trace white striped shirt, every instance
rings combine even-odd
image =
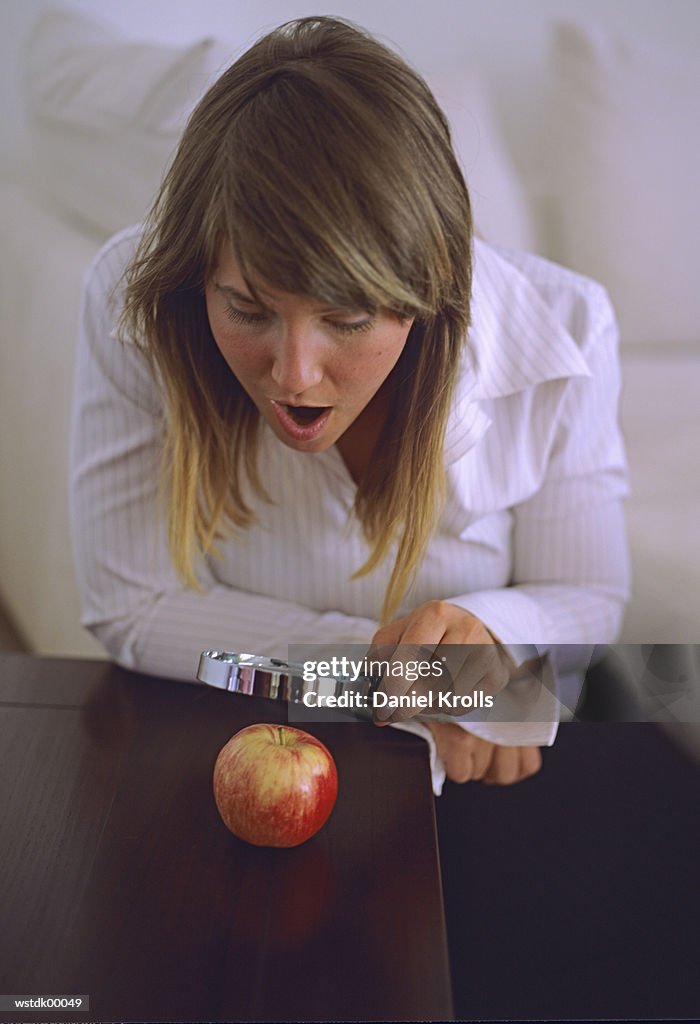
[[[617,414],[620,381],[615,320],[605,292],[600,285],[537,257],[498,250],[476,241],[471,330],[444,447],[449,491],[444,513],[399,615],[430,599],[447,599],[474,614],[505,644],[578,645],[608,644],[617,638],[630,584],[622,499],[627,493],[627,468]],[[138,240],[138,229],[129,229],[105,244],[86,275],[77,362],[72,441],[71,516],[78,577],[84,608],[83,622],[117,662],[140,671],[177,679],[193,679],[200,651],[210,648],[240,650],[286,658],[289,643],[368,643],[376,629],[391,567],[389,561],[367,577],[350,580],[369,552],[353,510],[355,486],[336,447],[314,455],[289,449],[262,424],[259,465],[272,504],[252,501],[260,522],[222,545],[222,559],[209,557],[199,572],[203,593],[183,588],[174,571],[157,505],[158,472],[163,440],[162,397],[137,346],[118,340],[119,297],[110,297]],[[531,725],[473,729],[502,742],[552,742],[555,728]],[[561,671],[576,667],[576,655],[564,656]]]

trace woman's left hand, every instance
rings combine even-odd
[[[390,704],[376,707],[375,718],[382,722],[397,722],[421,714],[452,714],[462,716],[469,711],[469,705],[458,703],[461,697],[468,697],[476,690],[482,690],[486,696],[494,696],[507,685],[516,668],[513,661],[480,620],[465,610],[446,601],[433,600],[419,606],[409,614],[379,629],[372,639],[372,646],[382,659],[407,664],[408,660],[442,662],[444,669],[441,675],[432,674],[410,681],[403,675],[386,675],[380,687],[390,698],[412,693],[418,696],[433,693],[433,707],[412,706],[391,708]],[[457,703],[451,707],[439,702],[440,692],[456,695]]]
[[[458,783],[476,781],[503,786],[518,783],[537,773],[542,765],[542,756],[537,746],[502,746],[469,733],[455,723],[433,721],[425,723],[433,734],[438,755],[443,762],[448,779]]]

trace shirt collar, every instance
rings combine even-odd
[[[547,381],[578,376],[591,376],[591,372],[574,339],[544,300],[527,276],[504,256],[483,242],[475,239],[470,328],[452,412],[448,421],[445,449],[447,460],[451,462],[465,453],[481,438],[492,422],[480,402],[510,396]]]
[[[590,376],[590,370],[575,341],[526,275],[505,257],[484,243],[476,240],[474,248],[474,271],[471,308],[472,320],[467,347],[473,353],[477,382],[474,398],[498,398],[513,394],[545,381],[582,375]]]

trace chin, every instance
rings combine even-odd
[[[284,437],[276,433],[276,437],[286,446],[296,451],[303,452],[311,454],[316,453],[320,453],[329,449],[336,443],[337,438],[334,437],[329,440],[322,438],[304,441],[296,440],[288,437]]]

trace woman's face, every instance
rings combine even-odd
[[[361,309],[332,308],[305,297],[259,288],[262,305],[254,301],[247,288],[228,245],[223,245],[215,272],[206,289],[206,307],[213,336],[225,360],[279,440],[299,451],[320,452],[335,444],[369,404],[393,370],[404,347],[413,320],[400,320],[391,313],[381,312],[373,316]]]

